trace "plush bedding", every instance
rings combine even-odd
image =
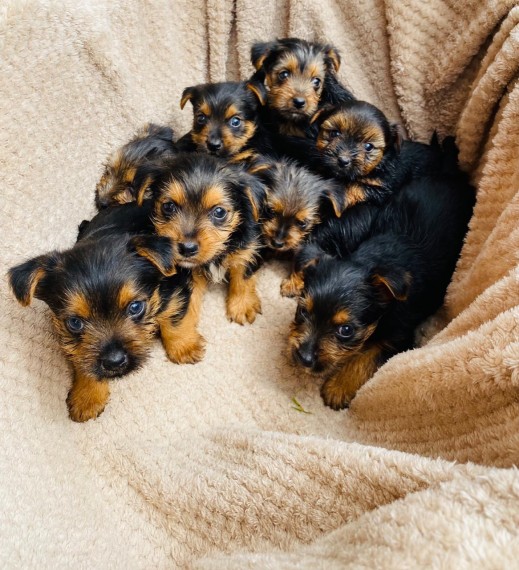
[[[519,460],[519,8],[514,1],[390,0],[144,1],[6,0],[0,7],[0,94],[1,260],[3,276],[10,266],[40,253],[72,246],[80,220],[93,216],[94,188],[107,154],[147,121],[171,124],[179,136],[188,130],[191,112],[178,107],[183,88],[196,83],[248,77],[252,70],[248,57],[252,41],[290,35],[334,43],[343,55],[340,77],[358,96],[380,106],[391,119],[402,123],[412,139],[426,141],[434,131],[457,136],[462,166],[469,171],[478,190],[476,209],[443,310],[418,330],[421,347],[394,357],[361,389],[348,411],[334,412],[321,403],[318,384],[294,371],[284,351],[295,302],[279,296],[279,284],[288,267],[274,262],[261,269],[258,283],[264,312],[252,326],[240,327],[225,320],[224,288],[214,285],[205,297],[200,328],[208,342],[206,358],[199,364],[179,366],[168,361],[158,341],[144,369],[114,384],[109,404],[99,419],[81,425],[69,421],[65,401],[71,373],[53,335],[47,307],[37,300],[29,309],[17,304],[4,278],[1,283],[0,382],[0,566],[46,568],[418,568],[506,568],[519,559],[519,477],[515,468]],[[294,410],[293,397],[310,413]]]

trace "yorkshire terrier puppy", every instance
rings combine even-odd
[[[337,75],[341,62],[340,55],[334,46],[311,42],[296,38],[286,38],[268,42],[258,42],[253,45],[251,51],[251,60],[256,71],[249,85],[256,93],[260,101],[265,107],[262,114],[262,118],[267,126],[276,133],[301,137],[312,135],[310,121],[319,108],[327,104],[337,104],[355,99],[353,95],[338,82]]]
[[[219,282],[228,277],[227,315],[230,320],[241,324],[252,323],[261,311],[261,304],[256,291],[256,279],[255,275],[261,243],[261,229],[259,218],[265,198],[265,189],[260,181],[240,168],[207,154],[197,153],[186,153],[158,163],[152,177],[154,181],[151,188],[153,195],[153,219],[158,235],[170,237],[176,245],[175,261],[178,266],[193,270],[195,282],[192,304],[199,305],[205,285],[208,281]],[[142,193],[148,189],[143,186]]]
[[[109,397],[111,380],[127,375],[142,366],[159,331],[168,357],[175,363],[195,362],[203,356],[203,345],[189,306],[192,287],[191,271],[181,268],[175,269],[171,262],[174,257],[172,242],[167,238],[154,235],[150,203],[140,208],[134,203],[104,209],[90,222],[81,223],[79,239],[73,248],[62,252],[54,251],[34,258],[9,270],[10,285],[18,301],[24,306],[29,305],[34,297],[43,301],[50,307],[52,319],[61,346],[72,368],[73,378],[67,401],[70,419],[81,422],[96,418],[104,409]]]
[[[100,210],[114,204],[121,204],[136,201],[136,176],[140,167],[148,161],[153,160],[161,156],[174,154],[176,152],[173,140],[173,132],[170,127],[147,124],[138,131],[130,141],[112,153],[107,159],[102,176],[96,187],[95,198],[96,207]]]
[[[324,378],[321,394],[325,404],[337,410],[348,406],[357,391],[383,363],[396,353],[412,348],[415,327],[440,307],[459,255],[474,202],[474,191],[460,172],[447,168],[435,175],[413,180],[380,211],[366,238],[352,252],[344,238],[344,220],[335,220],[328,227],[325,235],[308,243],[303,249],[304,265],[303,278],[304,284],[291,330],[289,344],[294,363],[311,372]]]
[[[193,107],[193,129],[176,142],[179,150],[187,152],[197,151],[204,152],[236,162],[251,161],[258,154],[273,153],[267,132],[258,120],[258,99],[246,82],[224,82],[196,85],[185,89],[182,96],[181,110],[189,100]]]

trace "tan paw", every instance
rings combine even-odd
[[[203,336],[197,333],[195,334],[192,339],[188,339],[184,342],[177,341],[170,346],[166,347],[166,352],[169,359],[173,362],[179,364],[194,364],[201,361],[205,354],[205,340]]]
[[[257,315],[261,313],[261,302],[255,291],[254,291],[242,296],[236,295],[227,299],[227,316],[230,321],[243,325],[247,322],[251,324],[255,321]]]
[[[78,422],[85,422],[89,420],[97,418],[104,410],[109,396],[109,391],[108,387],[103,387],[99,389],[86,390],[82,389],[76,390],[73,387],[69,392],[67,399],[67,404],[71,420]]]
[[[321,389],[321,396],[326,406],[330,407],[335,410],[340,410],[348,407],[355,394],[348,390],[348,387],[342,386],[332,378],[324,383]]]
[[[289,277],[282,280],[280,288],[280,292],[282,297],[296,297],[300,295],[303,288],[303,282],[298,274],[294,273]]]

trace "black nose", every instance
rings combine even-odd
[[[114,346],[106,349],[102,354],[101,363],[104,368],[109,371],[113,371],[118,370],[125,366],[128,362],[128,356],[125,350],[120,347]]]
[[[285,244],[284,241],[277,239],[273,239],[272,242],[273,247],[279,249],[283,247],[284,247]]]
[[[183,242],[178,244],[178,249],[181,255],[185,257],[189,257],[193,256],[198,252],[199,248],[197,243],[193,242]]]
[[[215,152],[219,150],[222,146],[222,141],[220,140],[213,140],[207,142],[207,146],[210,151]]]
[[[352,160],[348,158],[343,156],[339,156],[338,159],[338,164],[342,167],[346,167],[350,165],[351,161]]]
[[[306,101],[304,98],[296,97],[294,99],[293,97],[293,102],[294,106],[298,109],[301,109],[305,107]]]
[[[315,353],[312,347],[303,343],[296,351],[296,355],[297,359],[304,367],[311,368],[315,363]]]

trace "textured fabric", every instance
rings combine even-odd
[[[211,286],[204,300],[200,330],[208,341],[206,358],[199,365],[171,365],[158,342],[144,369],[114,384],[108,406],[98,420],[79,425],[69,421],[65,401],[71,374],[54,338],[46,305],[37,301],[29,308],[19,307],[3,279],[0,290],[2,325],[0,336],[0,567],[77,568],[324,568],[509,567],[518,560],[519,478],[513,466],[519,462],[519,84],[519,8],[513,1],[315,0],[138,1],[8,0],[0,6],[0,87],[1,269],[54,248],[68,248],[74,243],[78,222],[93,215],[93,194],[105,157],[146,121],[169,122],[180,136],[188,129],[192,113],[178,109],[182,88],[208,80],[247,77],[252,71],[247,55],[252,41],[291,35],[335,43],[343,55],[340,78],[359,97],[378,105],[416,140],[428,140],[434,130],[457,135],[462,163],[478,186],[478,203],[444,309],[419,330],[423,347],[393,357],[359,392],[349,411],[335,412],[323,406],[317,384],[292,369],[284,350],[295,303],[279,296],[279,283],[288,268],[276,262],[261,269],[258,286],[264,312],[252,326],[240,327],[225,320],[223,287]],[[310,414],[293,409],[294,396]]]

